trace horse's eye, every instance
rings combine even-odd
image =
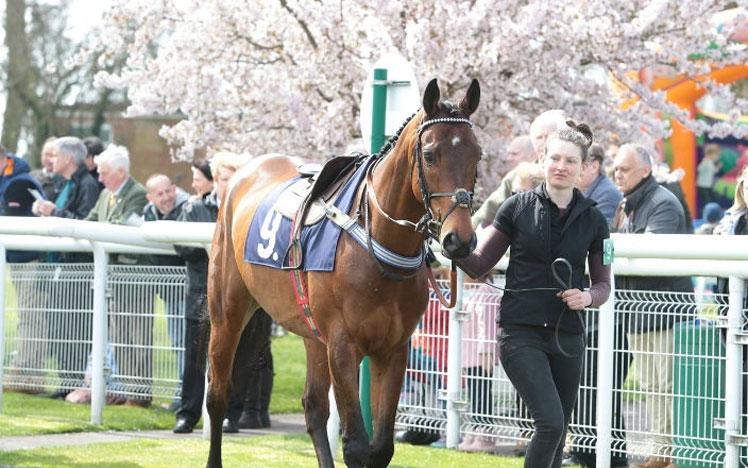
[[[423,157],[426,163],[430,165],[434,163],[435,159],[435,157],[433,151],[428,150],[424,150],[423,153]]]

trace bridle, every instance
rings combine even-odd
[[[442,117],[428,120],[422,120],[417,129],[414,162],[417,168],[418,182],[422,197],[425,213],[417,223],[406,219],[396,219],[386,213],[379,203],[372,188],[372,174],[376,164],[370,166],[367,176],[367,193],[380,214],[393,223],[410,228],[420,233],[424,233],[426,242],[430,239],[434,239],[438,242],[442,225],[453,211],[458,208],[466,208],[472,211],[473,192],[461,187],[452,192],[430,192],[424,176],[423,157],[421,149],[421,136],[425,129],[432,125],[439,124],[464,124],[472,128],[473,124],[468,118],[456,117]],[[439,197],[448,197],[452,199],[452,204],[444,216],[435,216],[431,207],[431,199]],[[394,143],[393,139],[387,144]]]
[[[417,232],[424,234],[424,253],[428,248],[428,239],[435,239],[438,243],[442,225],[449,215],[456,209],[460,207],[469,209],[472,213],[473,192],[461,187],[452,192],[430,192],[424,176],[423,157],[421,149],[421,136],[425,129],[432,125],[439,124],[445,124],[468,125],[472,130],[473,124],[468,118],[456,117],[443,117],[421,121],[417,129],[414,153],[414,164],[417,168],[418,182],[422,197],[425,213],[417,223],[406,219],[396,219],[389,215],[380,205],[373,189],[373,182],[372,177],[374,168],[392,148],[403,130],[417,113],[406,120],[401,128],[388,141],[376,156],[379,160],[368,168],[366,176],[366,188],[362,193],[362,201],[360,205],[363,211],[365,227],[368,234],[369,251],[376,263],[382,276],[395,281],[400,281],[411,278],[418,274],[418,270],[410,274],[402,274],[386,270],[379,259],[372,254],[371,241],[372,237],[369,216],[368,201],[370,197],[378,212],[392,223],[412,229]],[[449,309],[455,305],[456,297],[456,266],[453,260],[450,273],[450,288],[452,293],[449,301],[445,298],[434,278],[430,265],[427,264],[427,270],[428,278],[441,304]],[[431,200],[438,197],[451,197],[452,204],[443,218],[435,216],[431,207]]]

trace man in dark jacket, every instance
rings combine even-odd
[[[673,325],[683,319],[693,307],[689,293],[694,292],[690,277],[626,277],[616,276],[616,286],[618,290],[643,290],[641,297],[648,300],[634,302],[626,316],[629,346],[636,361],[640,386],[647,394],[646,404],[651,433],[656,434],[653,438],[654,451],[660,455],[648,458],[642,466],[648,468],[661,468],[672,466],[668,448],[671,444],[672,422],[672,372],[674,346]],[[625,144],[619,149],[614,162],[614,180],[625,196],[615,217],[615,230],[622,233],[655,234],[683,234],[688,232],[683,209],[675,196],[665,188],[659,185],[652,174],[652,160],[648,151],[640,145]]]
[[[98,200],[100,191],[98,183],[89,173],[85,165],[85,147],[79,138],[73,137],[63,137],[55,140],[55,154],[53,166],[53,172],[64,180],[54,202],[47,200],[37,201],[34,205],[34,212],[39,216],[52,216],[73,219],[85,219]]]
[[[200,351],[201,341],[208,338],[200,333],[206,300],[208,267],[208,254],[203,248],[175,246],[177,252],[187,264],[187,298],[185,310],[185,360],[183,370],[181,405],[176,414],[176,424],[173,430],[176,433],[190,433],[200,418],[204,393],[204,362],[201,362],[201,355]],[[187,202],[183,207],[179,220],[190,222],[216,222],[218,210],[218,200],[215,192],[209,192],[200,198]]]
[[[156,221],[161,220],[176,221],[181,214],[183,206],[189,197],[186,192],[177,187],[165,174],[154,174],[145,182],[147,204],[143,210],[143,221]],[[182,328],[182,321],[184,314],[184,299],[181,288],[176,288],[174,284],[167,282],[157,287],[158,294],[164,302],[167,316],[167,328],[173,349],[177,350],[176,355],[177,372],[181,380],[184,361],[182,350],[184,334]],[[185,266],[185,261],[177,255],[152,255],[149,260],[153,265],[162,266]]]
[[[13,356],[6,377],[6,388],[25,393],[37,394],[43,391],[46,378],[44,371],[48,348],[46,288],[42,283],[38,261],[39,253],[32,251],[7,251],[6,258],[12,272],[11,276],[16,292],[18,317]],[[4,216],[27,217],[33,216],[31,210],[34,199],[29,190],[41,191],[42,187],[27,173],[17,176],[7,185],[0,211]]]
[[[53,396],[64,397],[74,387],[80,385],[83,379],[92,336],[92,324],[90,312],[92,308],[93,294],[90,284],[80,281],[78,272],[67,268],[60,268],[52,281],[49,306],[49,334],[52,354],[56,359],[62,383],[60,388]],[[39,216],[46,217],[59,217],[71,219],[82,219],[87,216],[95,204],[99,195],[98,183],[89,174],[84,164],[86,149],[81,140],[75,137],[63,137],[55,140],[53,147],[54,153],[53,172],[64,181],[59,187],[59,191],[54,202],[47,200],[39,200],[34,203],[33,212]],[[60,255],[51,252],[47,259],[49,263],[88,263],[92,261],[91,253],[70,252]]]

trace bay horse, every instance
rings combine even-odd
[[[409,339],[428,305],[427,261],[408,271],[386,266],[343,231],[338,243],[333,272],[305,272],[309,306],[321,336],[317,336],[301,314],[288,271],[247,263],[243,256],[248,230],[259,203],[273,188],[299,175],[295,159],[270,154],[255,160],[235,174],[229,184],[219,212],[209,260],[208,305],[210,319],[208,408],[211,433],[208,467],[221,467],[222,422],[230,394],[230,379],[240,334],[256,310],[262,307],[283,327],[303,338],[307,361],[306,382],[302,400],[307,426],[320,467],[334,467],[326,430],[329,412],[328,389],[332,382],[342,424],[344,462],[351,467],[387,467],[394,453],[393,435],[396,410],[405,370]],[[459,106],[442,100],[436,78],[426,86],[421,108],[386,145],[359,189],[349,215],[358,222],[366,222],[370,239],[403,256],[421,256],[429,236],[439,241],[446,256],[457,259],[467,256],[477,244],[471,222],[472,198],[481,152],[469,118],[478,107],[480,92],[478,81],[473,80]],[[358,369],[363,356],[371,357],[371,400],[374,434],[370,445],[359,406]]]

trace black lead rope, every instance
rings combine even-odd
[[[561,288],[544,287],[515,289],[507,288],[503,288],[487,282],[482,282],[495,289],[501,290],[510,293],[517,293],[543,291],[552,291],[557,292],[570,289],[572,285],[572,280],[573,270],[569,261],[563,257],[559,257],[552,262],[551,269],[554,278]],[[561,320],[565,313],[571,311],[564,302],[564,309],[559,316],[555,325],[554,333],[556,344],[561,354],[569,359],[577,356],[566,352],[560,344],[559,335],[559,329]],[[559,264],[565,266],[568,271],[568,279],[565,280],[558,271]],[[576,315],[580,322],[583,330],[586,341],[586,327],[580,313],[578,311]]]

